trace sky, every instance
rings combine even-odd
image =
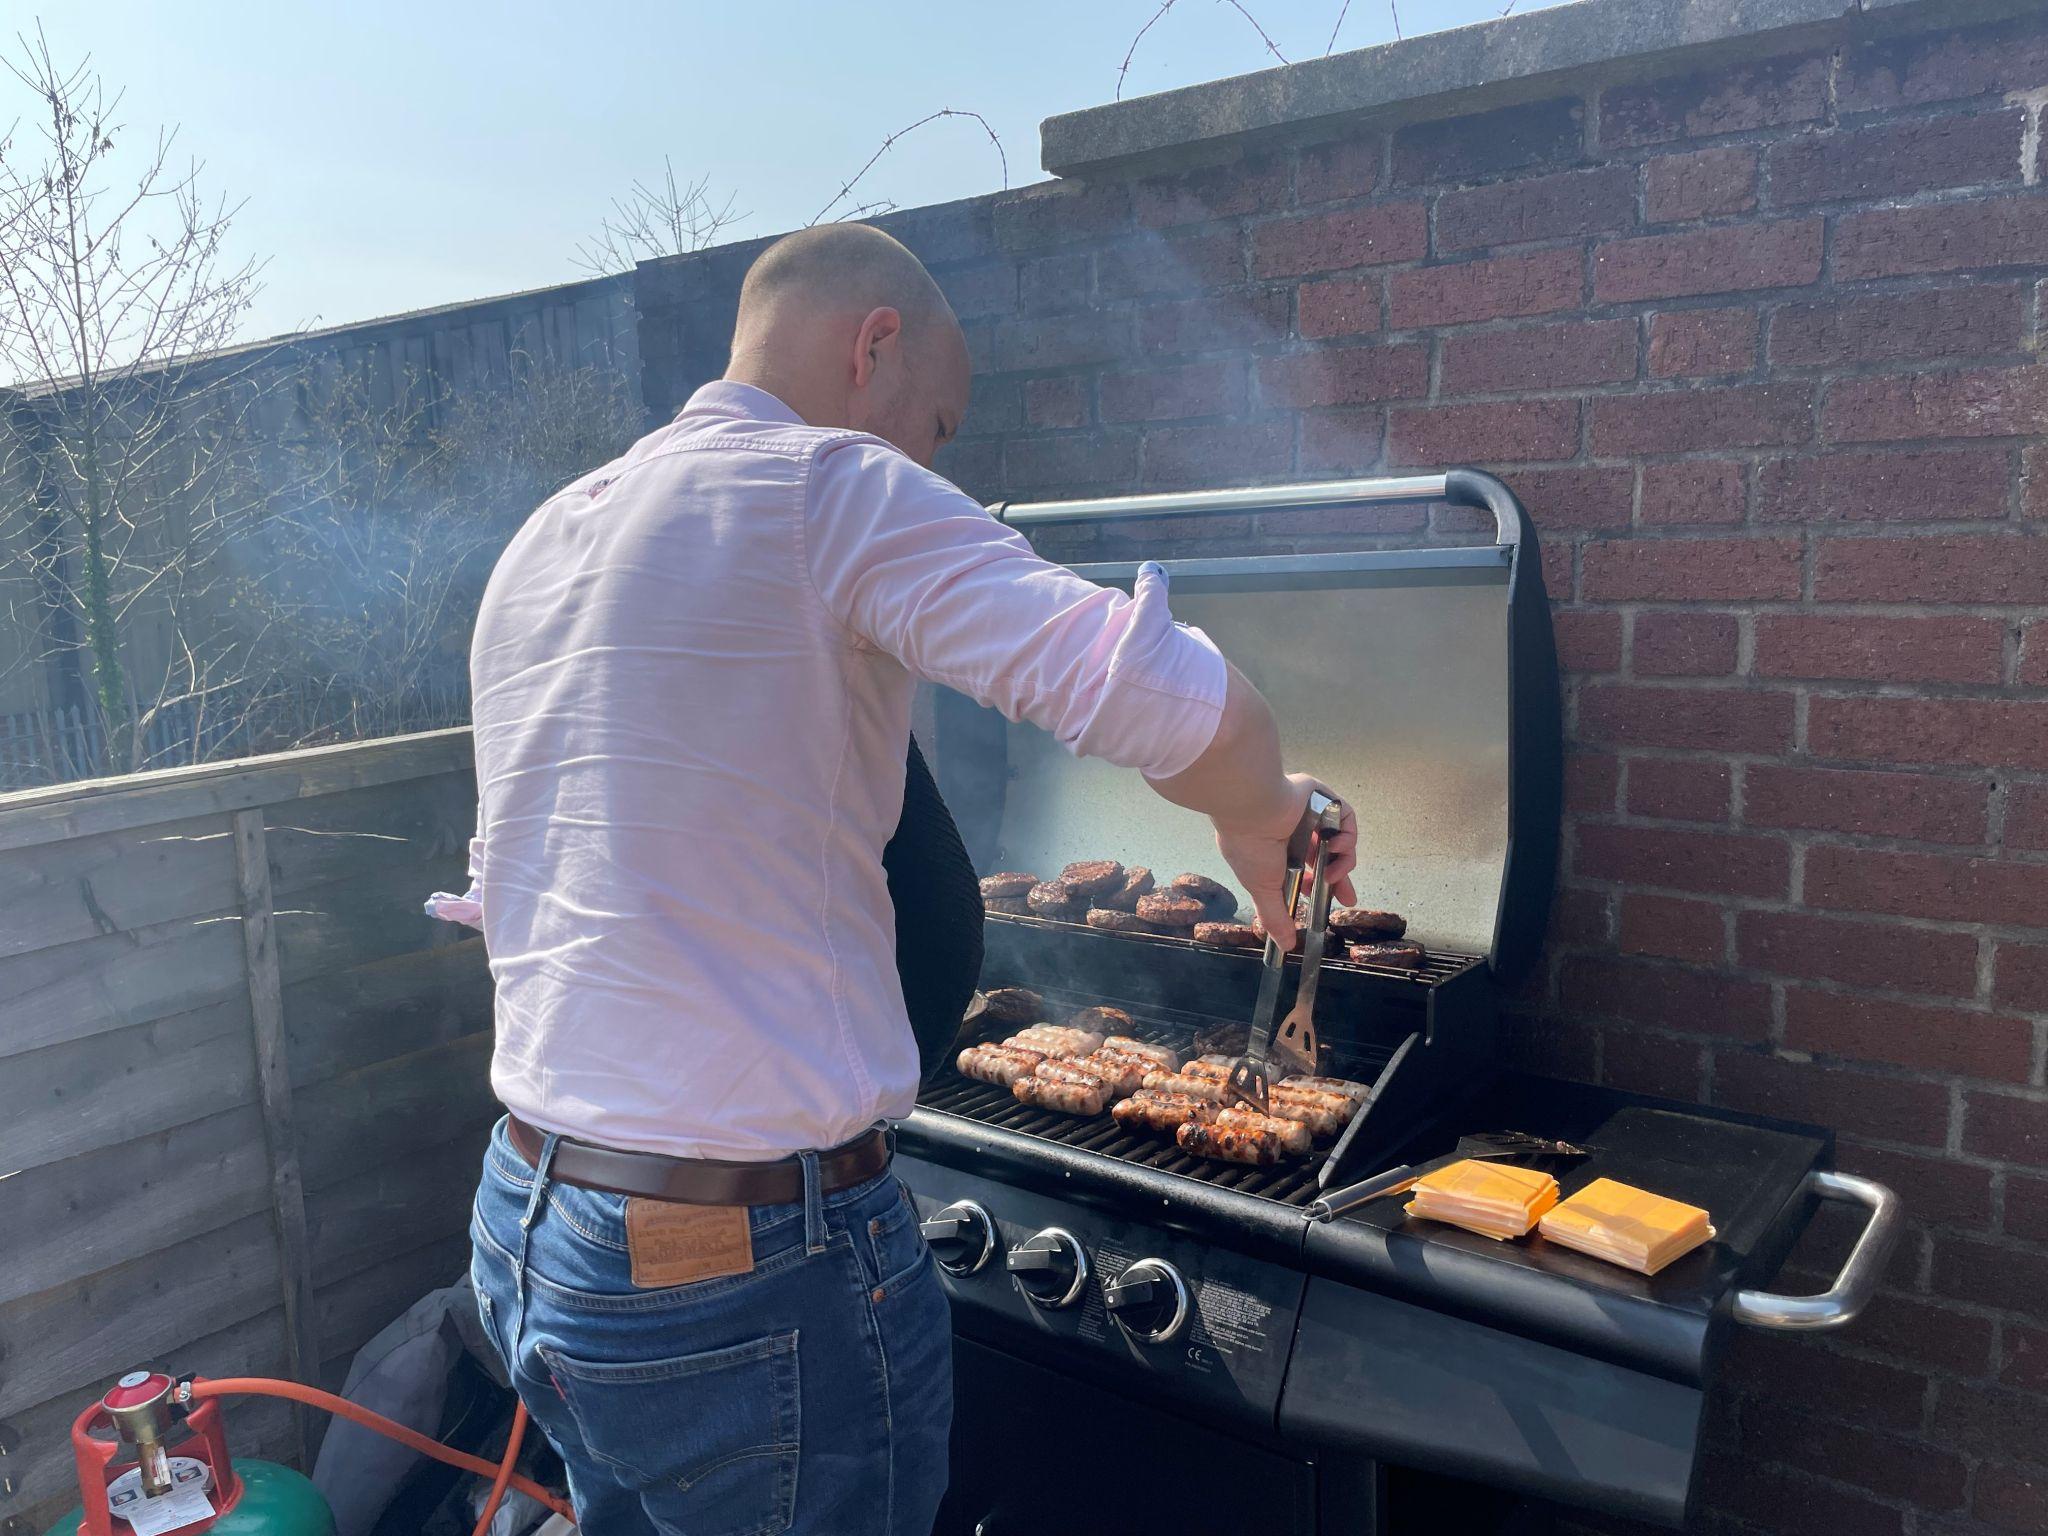
[[[244,340],[564,282],[588,275],[576,254],[637,180],[702,177],[746,215],[724,238],[770,235],[809,222],[891,133],[942,107],[982,113],[1001,140],[1011,187],[1041,180],[1037,126],[1044,117],[1113,100],[1121,63],[1160,0],[1024,0],[1020,3],[626,0],[546,5],[533,0],[289,0],[70,0],[42,5],[0,0],[0,42],[40,21],[60,63],[88,54],[104,81],[125,91],[121,116],[133,131],[177,126],[181,151],[204,162],[203,185],[244,202],[229,239],[233,252],[264,261],[263,288],[244,324]],[[1122,92],[1127,97],[1252,71],[1277,62],[1231,0],[1177,0],[1138,43]],[[906,207],[983,193],[1006,183],[997,148],[974,122],[945,118],[903,139],[866,175],[853,201],[887,199]],[[1242,0],[1288,61],[1323,54],[1342,10],[1336,52],[1392,40],[1396,17],[1382,0]],[[1507,0],[1393,0],[1407,36],[1496,18]],[[0,129],[35,105],[13,80],[0,75]],[[1557,0],[1515,0],[1517,13]]]

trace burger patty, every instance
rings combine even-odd
[[[1087,909],[1085,899],[1075,895],[1062,879],[1041,883],[1032,887],[1026,898],[1030,909],[1036,915],[1053,919],[1079,920],[1084,917]]]
[[[1263,945],[1264,937],[1260,930],[1251,925],[1233,922],[1209,921],[1195,924],[1193,935],[1197,942],[1228,947],[1256,948]]]
[[[1136,915],[1144,920],[1174,929],[1190,929],[1196,924],[1205,920],[1206,914],[1200,902],[1191,897],[1169,891],[1151,893],[1139,898],[1136,905]]]
[[[1045,1016],[1043,997],[1035,991],[1022,987],[1000,987],[985,993],[986,1018],[993,1023],[1007,1025],[1027,1025],[1038,1021]]]
[[[1238,911],[1238,901],[1234,892],[1213,879],[1194,873],[1182,873],[1171,882],[1169,889],[1175,893],[1189,897],[1201,904],[1206,921],[1223,922],[1232,919]]]
[[[984,897],[984,911],[988,912],[1011,915],[1029,915],[1032,911],[1030,904],[1024,897]]]
[[[1090,860],[1072,862],[1064,866],[1059,877],[1060,882],[1076,896],[1090,897],[1119,888],[1124,882],[1126,874],[1124,867],[1115,860]]]
[[[1354,963],[1404,969],[1418,969],[1425,959],[1425,951],[1418,943],[1396,942],[1353,943],[1346,946],[1346,958]]]
[[[1380,939],[1399,939],[1405,934],[1407,926],[1405,918],[1399,914],[1358,908],[1338,908],[1329,914],[1329,930],[1352,942]]]
[[[1107,1035],[1128,1035],[1136,1026],[1132,1016],[1122,1009],[1098,1005],[1079,1009],[1066,1020],[1068,1025]]]
[[[979,883],[983,899],[1000,898],[1023,898],[1039,881],[1035,874],[1019,872],[998,872],[982,878]]]
[[[1085,919],[1088,926],[1105,931],[1158,934],[1162,931],[1159,926],[1132,913],[1097,907],[1087,911]]]
[[[1126,913],[1133,912],[1139,898],[1153,890],[1155,882],[1152,872],[1145,867],[1130,867],[1125,871],[1122,883],[1116,888],[1099,893],[1091,898],[1094,908]]]

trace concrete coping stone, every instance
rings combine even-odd
[[[1483,91],[1486,106],[1533,98],[1567,72],[1620,63],[1657,65],[1678,54],[1716,55],[1797,46],[1802,36],[1884,11],[1886,30],[1951,25],[1974,15],[2015,9],[1999,0],[1572,0],[1552,7],[1050,117],[1041,124],[1042,165],[1055,176],[1074,177],[1135,167],[1166,169],[1218,160],[1243,144],[1269,138],[1308,140],[1342,131],[1348,123],[1375,116],[1438,117],[1467,109]]]

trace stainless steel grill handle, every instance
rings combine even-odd
[[[1859,1315],[1876,1291],[1902,1228],[1903,1208],[1899,1198],[1889,1187],[1863,1177],[1818,1169],[1808,1174],[1805,1190],[1821,1199],[1861,1204],[1870,1212],[1865,1227],[1830,1289],[1814,1296],[1787,1296],[1759,1290],[1740,1290],[1731,1301],[1735,1320],[1756,1328],[1786,1331],[1814,1330],[1841,1327]]]

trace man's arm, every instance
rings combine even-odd
[[[1219,851],[1252,895],[1262,926],[1290,949],[1295,937],[1294,914],[1286,907],[1284,889],[1290,844],[1303,825],[1312,790],[1337,798],[1335,791],[1308,776],[1284,773],[1276,723],[1262,694],[1228,662],[1228,687],[1222,717],[1210,746],[1185,771],[1167,778],[1147,778],[1152,788],[1167,800],[1209,816],[1215,828]],[[1348,904],[1356,899],[1349,876],[1356,863],[1356,824],[1348,801],[1342,809],[1342,830],[1331,839],[1327,869],[1335,900]]]
[[[1265,701],[1200,632],[1172,622],[1158,567],[1142,570],[1131,596],[1095,585],[1044,559],[950,483],[879,443],[853,441],[827,449],[813,467],[806,515],[807,561],[821,599],[852,635],[893,655],[912,671],[1050,732],[1072,751],[1140,770],[1168,799],[1212,817],[1220,850],[1250,891],[1268,930],[1290,945],[1295,930],[1282,897],[1287,842],[1300,823],[1310,785],[1282,773],[1276,727]],[[1338,879],[1351,868],[1349,831],[1334,847]]]

